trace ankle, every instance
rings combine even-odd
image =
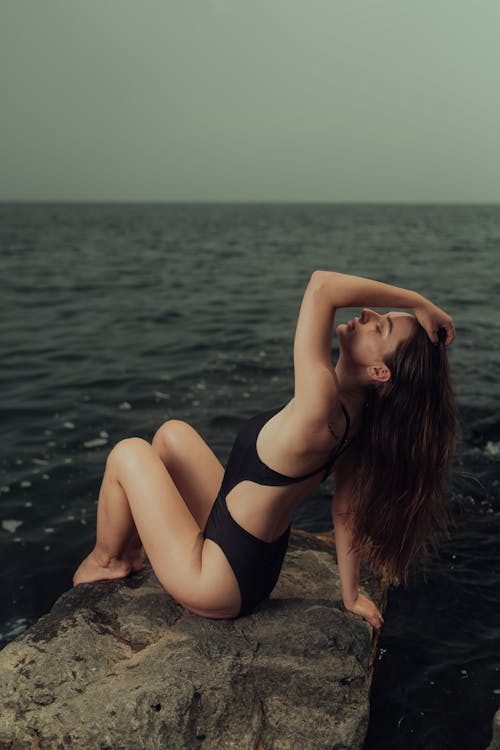
[[[106,550],[101,548],[96,545],[92,553],[94,558],[100,567],[106,568],[110,566],[113,562],[119,560],[119,558],[110,554]]]

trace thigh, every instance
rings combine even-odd
[[[125,492],[133,519],[153,571],[164,588],[179,602],[193,611],[213,617],[233,617],[239,604],[239,590],[234,575],[226,558],[218,547],[204,539],[201,530],[165,466],[151,444],[141,438],[129,438],[119,442],[111,451],[107,460],[107,471],[118,481]]]
[[[167,421],[158,429],[153,438],[152,445],[165,465],[176,486],[200,528],[204,529],[211,509],[220,488],[224,474],[224,468],[213,452],[195,429],[184,421],[172,419]]]

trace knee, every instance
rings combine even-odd
[[[169,419],[160,426],[153,437],[153,446],[159,449],[161,454],[165,459],[168,455],[172,455],[178,449],[180,444],[185,439],[187,432],[192,429],[189,424],[183,421],[175,419]]]
[[[118,462],[130,464],[136,461],[138,456],[146,447],[150,450],[151,446],[147,441],[142,438],[136,437],[129,437],[131,438],[126,438],[116,443],[109,453],[106,460],[107,465]]]

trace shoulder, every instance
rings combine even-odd
[[[323,409],[308,410],[303,408],[303,404],[295,396],[280,413],[279,417],[281,425],[289,436],[293,436],[294,441],[298,449],[329,452],[344,437],[348,423],[340,399],[332,397],[324,402]]]

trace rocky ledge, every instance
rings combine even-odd
[[[369,718],[369,691],[379,635],[364,619],[343,609],[333,536],[293,531],[279,582],[272,595],[250,615],[236,620],[211,620],[194,615],[176,603],[159,584],[149,565],[127,579],[79,585],[63,594],[46,615],[0,652],[0,748],[11,750],[248,750],[354,750],[363,746]],[[360,587],[383,611],[388,586],[379,576],[361,567]]]

